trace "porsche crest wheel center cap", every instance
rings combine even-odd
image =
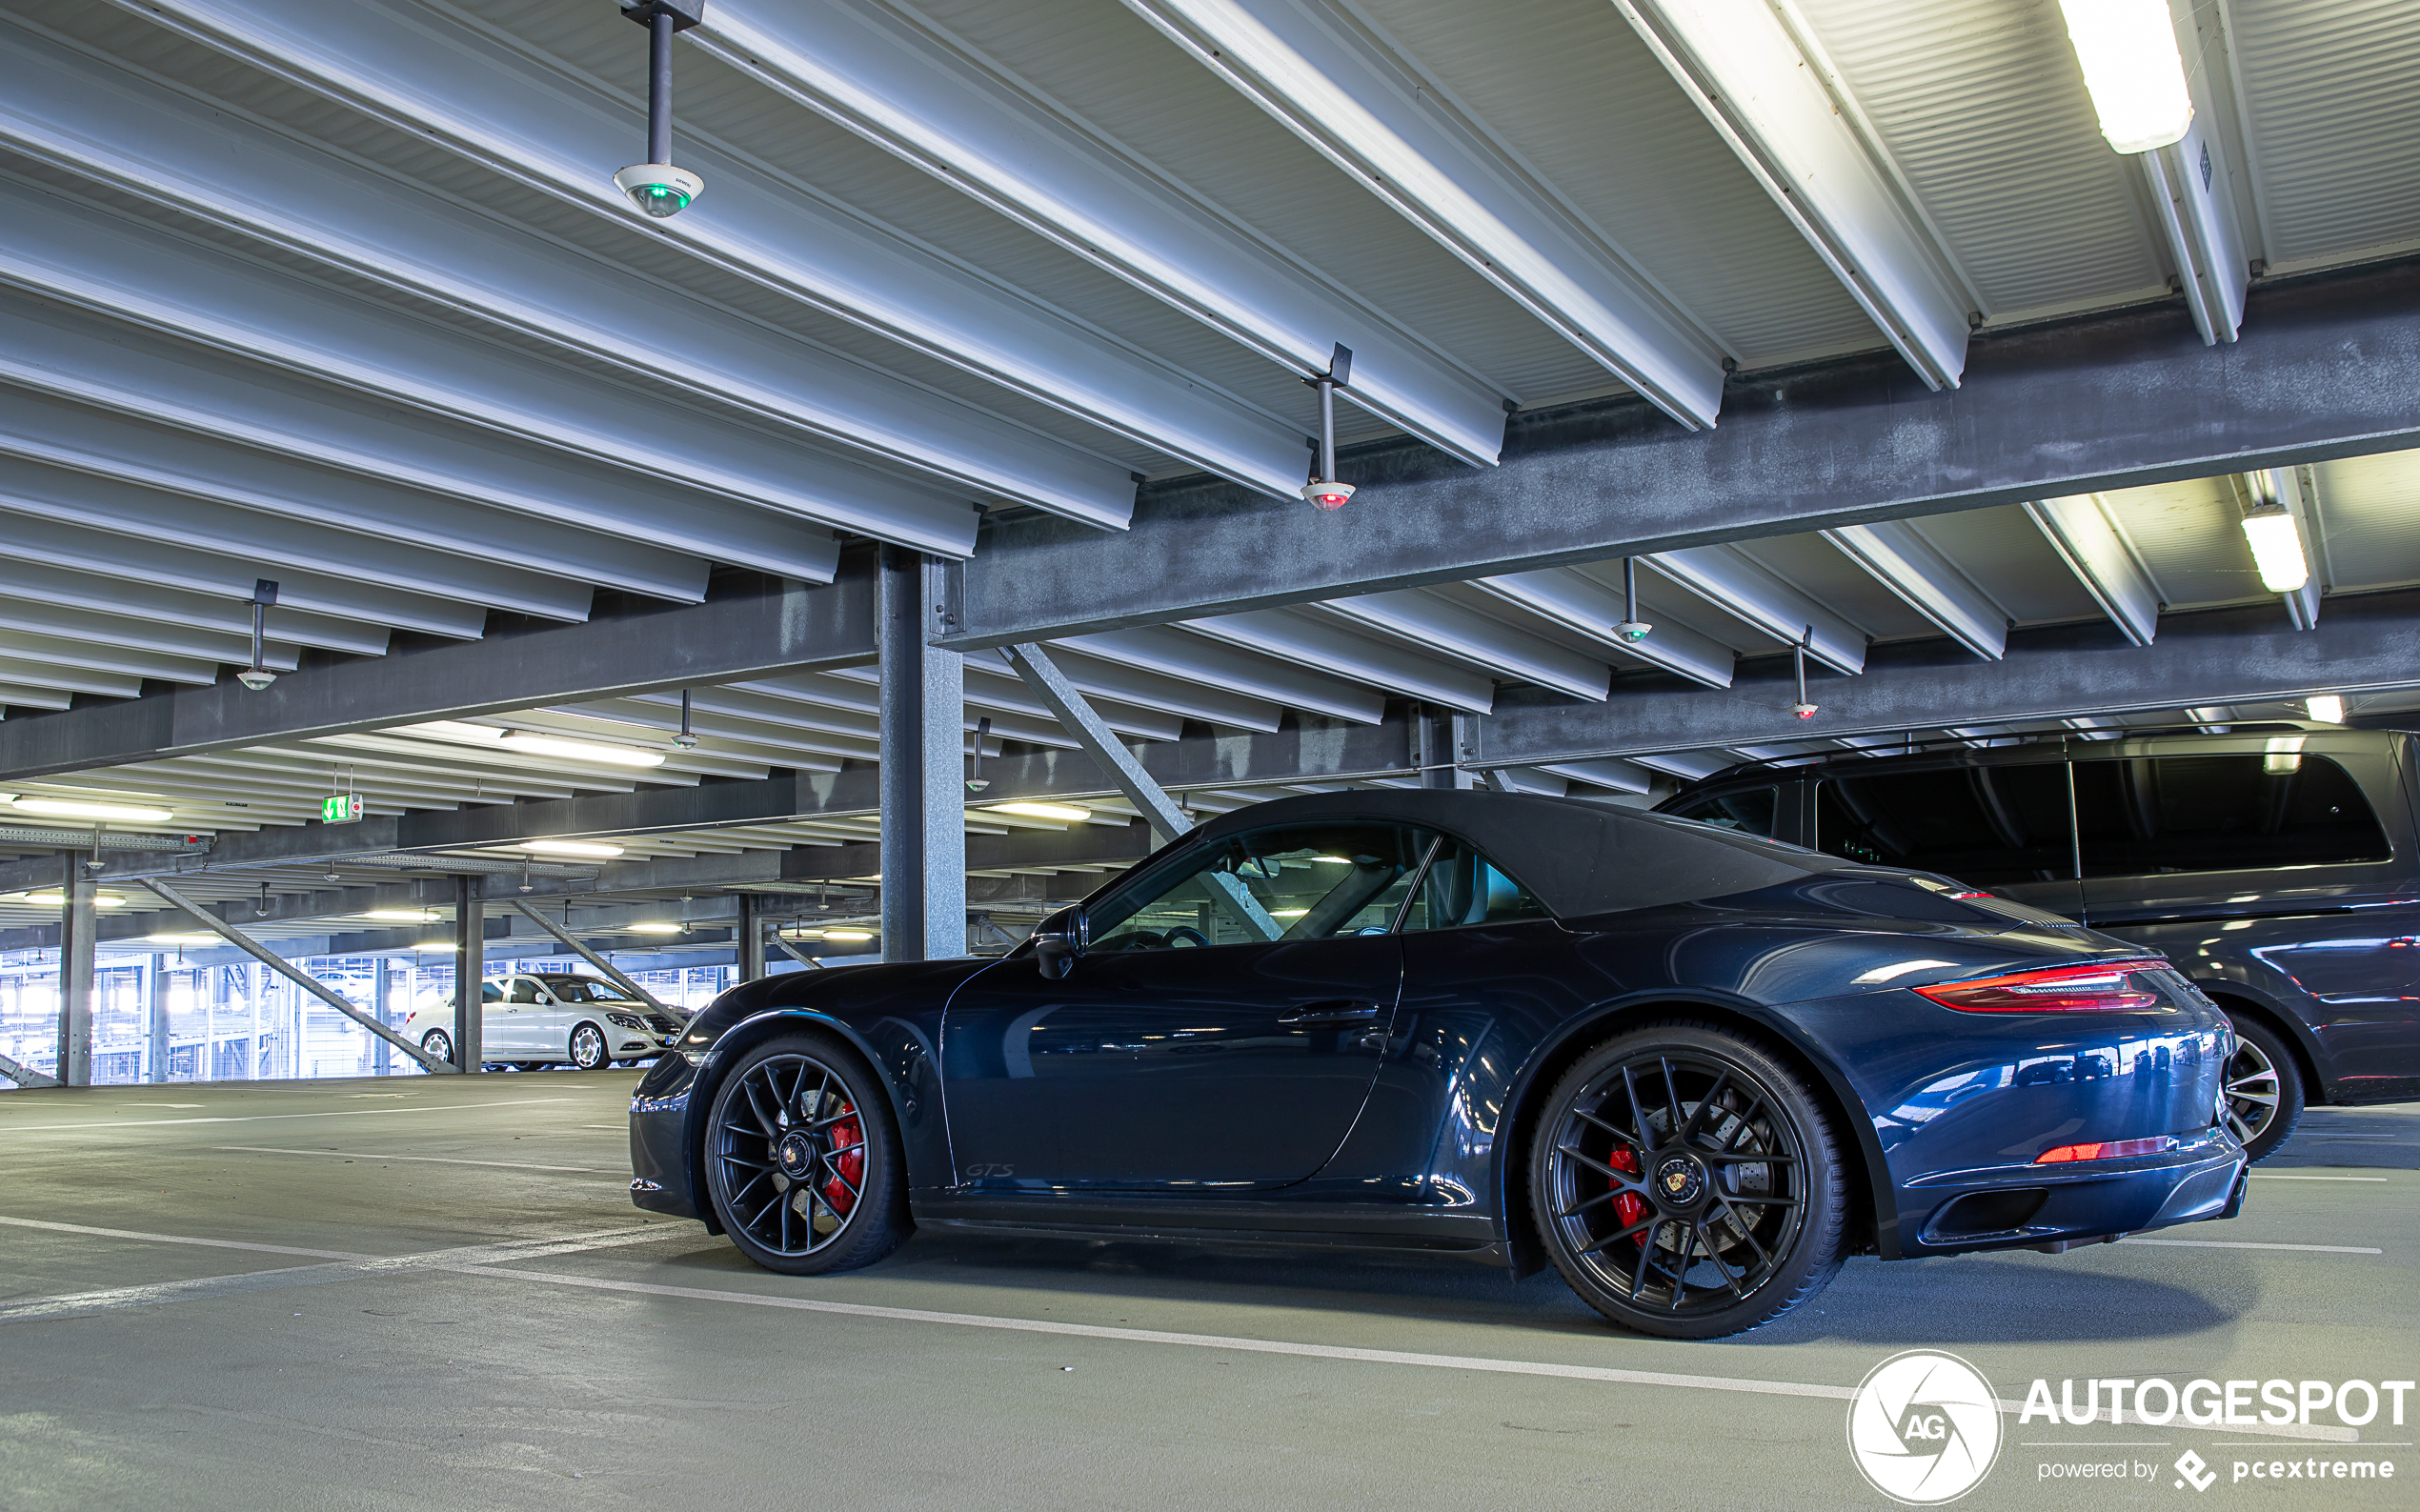
[[[1667,1157],[1657,1163],[1651,1184],[1657,1195],[1670,1207],[1683,1208],[1694,1205],[1704,1193],[1706,1181],[1703,1166],[1684,1156],[1675,1155]]]
[[[801,1132],[794,1131],[782,1137],[776,1148],[776,1158],[784,1175],[794,1179],[802,1179],[810,1174],[814,1158],[814,1150],[807,1137]]]

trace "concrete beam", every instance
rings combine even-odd
[[[641,609],[615,617],[302,670],[255,694],[232,681],[0,722],[0,780],[11,780],[384,727],[778,675],[865,660],[874,654],[872,578],[858,561],[827,587],[784,583],[693,605]]]
[[[1353,453],[1341,469],[1361,491],[1334,514],[1255,498],[1233,487],[1198,478],[1147,489],[1130,531],[1114,536],[1041,517],[992,524],[964,573],[958,647],[999,645],[1506,573],[2420,446],[2420,264],[2406,261],[2259,290],[2243,341],[2206,347],[2184,311],[2170,302],[1973,338],[1960,388],[1932,393],[1891,353],[1729,380],[1719,429],[1684,434],[1642,400],[1616,400],[1514,417],[1501,469],[1480,474],[1418,443],[1384,443]]]
[[[1802,722],[1786,712],[1794,696],[1787,657],[1745,663],[1730,690],[1620,690],[1605,703],[1500,705],[1496,716],[1477,721],[1476,750],[1465,764],[1493,767],[1939,728],[1947,724],[1992,725],[2262,702],[2420,685],[2420,591],[2330,597],[2328,617],[2309,631],[2290,628],[2270,605],[2165,615],[2156,643],[2136,647],[2114,624],[2096,622],[2010,633],[2005,660],[1985,663],[1946,639],[1875,648],[1860,677],[1810,676],[1808,693],[1819,713]]]

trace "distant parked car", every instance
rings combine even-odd
[[[518,1065],[528,1069],[567,1061],[584,1071],[658,1056],[677,1030],[673,1019],[606,980],[570,974],[529,974],[489,978],[481,987],[483,1029],[481,1063]],[[443,1003],[415,1011],[402,1032],[433,1055],[451,1059],[454,1052],[454,1003],[450,996]]]
[[[2228,1123],[2256,1160],[2282,1145],[2309,1102],[2349,1104],[2420,1099],[2420,776],[2412,735],[2312,724],[2238,725],[2226,734],[2165,733],[2104,741],[2054,735],[2014,745],[1753,763],[1710,776],[1662,805],[1660,812],[1810,847],[1865,863],[1945,875],[2162,952],[2229,1014],[2239,1039],[2226,1075]]]

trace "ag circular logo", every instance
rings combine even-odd
[[[1975,1368],[1958,1357],[1932,1351],[1909,1351],[1886,1359],[1864,1380],[1851,1401],[1847,1423],[1848,1446],[1863,1475],[1883,1494],[1904,1504],[1925,1506],[1953,1502],[1981,1482],[1993,1464],[2001,1442],[2001,1421],[1993,1389]]]

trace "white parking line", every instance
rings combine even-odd
[[[2213,1248],[2367,1255],[2383,1255],[2380,1248],[2290,1243],[2130,1238],[2118,1240],[2122,1244]]]
[[[192,1237],[163,1235],[4,1216],[0,1216],[0,1225],[148,1241],[347,1260],[362,1260],[375,1258],[365,1254]]]
[[[2340,1176],[2293,1173],[2267,1173],[2253,1172],[2251,1178],[2257,1179],[2283,1180],[2367,1182],[2385,1182],[2390,1179],[2383,1177]]]
[[[385,1115],[470,1110],[574,1100],[566,1098],[542,1098],[471,1104],[455,1104],[286,1114],[210,1117],[37,1125],[10,1125],[0,1122],[0,1133],[156,1126],[331,1117]]]
[[[354,1160],[403,1161],[450,1164],[545,1172],[599,1174],[618,1177],[622,1172],[615,1169],[479,1160],[467,1159],[411,1156],[382,1153],[292,1149],[269,1147],[227,1146],[218,1148],[226,1151],[337,1158]]]
[[[516,1270],[498,1263],[452,1267],[461,1274],[490,1276],[564,1286],[696,1300],[718,1301],[853,1317],[1371,1363],[1761,1395],[1846,1401],[1855,1397],[1854,1387],[1644,1371],[1535,1361],[1377,1350],[1240,1337],[1216,1336],[872,1305],[623,1280],[564,1273]],[[2249,1427],[2241,1431],[2329,1442],[2359,1441],[2354,1429],[2288,1423],[2271,1428]],[[2025,1403],[2004,1400],[1996,1402],[2003,1414],[2021,1415]]]

